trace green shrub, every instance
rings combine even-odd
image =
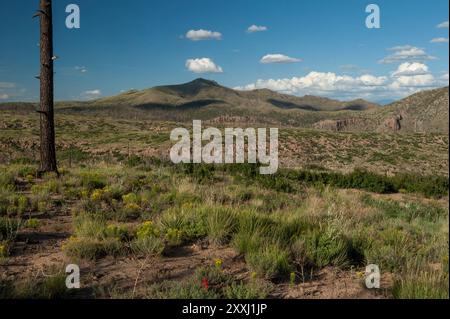
[[[121,240],[122,241],[126,241],[130,239],[131,235],[129,231],[125,226],[121,225],[111,224],[106,227],[105,232],[106,236],[109,238],[117,238]]]
[[[191,208],[185,209],[180,209],[176,208],[174,209],[170,209],[161,215],[159,222],[162,232],[167,234],[170,231],[176,231],[180,232],[181,236],[183,242],[195,240],[207,236],[206,214],[206,210],[202,209]]]
[[[223,295],[223,287],[229,285],[231,281],[230,277],[226,275],[220,270],[214,267],[205,267],[197,270],[190,278],[185,281],[165,281],[160,284],[151,285],[147,297],[155,299],[220,299]]]
[[[149,287],[146,297],[152,299],[180,299],[184,300],[201,299],[219,299],[220,296],[213,290],[208,290],[202,287],[200,282],[194,281],[192,278],[184,282],[176,281],[165,281],[159,284],[155,284]]]
[[[268,176],[262,176],[258,174],[258,166],[255,164],[236,164],[225,167],[224,170],[237,177],[238,180],[248,184],[257,183],[265,188],[272,189],[281,192],[292,193],[296,188],[294,182],[300,182],[306,185],[311,186],[322,187],[328,185],[339,188],[348,188],[361,189],[377,193],[395,193],[404,190],[411,193],[421,193],[428,197],[441,197],[448,194],[449,184],[448,177],[442,176],[425,176],[418,174],[400,174],[393,177],[389,177],[366,171],[367,170],[357,169],[348,174],[336,172],[311,170],[291,170],[285,169],[279,170],[276,174]]]
[[[146,255],[161,255],[165,248],[165,244],[163,240],[161,238],[157,237],[138,237],[133,241],[131,245],[131,249],[137,254]]]
[[[236,248],[238,252],[246,254],[250,252],[258,250],[261,247],[268,241],[269,241],[266,237],[271,234],[274,227],[274,224],[272,220],[266,217],[256,214],[253,212],[243,212],[238,219],[238,224],[237,231],[232,240],[232,245]]]
[[[106,238],[106,228],[107,226],[106,221],[103,217],[96,215],[88,215],[84,214],[74,218],[74,236],[81,238],[89,238],[94,239],[101,240]]]
[[[293,267],[290,259],[290,255],[288,251],[275,244],[269,244],[258,249],[248,252],[246,256],[246,260],[251,269],[255,272],[264,276],[268,279],[273,279],[282,277],[290,273],[293,269]]]
[[[38,219],[34,218],[31,218],[25,221],[24,227],[32,229],[36,229],[39,228],[40,224],[40,221]]]
[[[418,247],[416,242],[413,238],[407,231],[389,226],[385,227],[387,229],[377,230],[374,235],[368,234],[367,238],[370,238],[370,243],[365,250],[364,253],[368,264],[376,264],[387,271],[396,272],[403,270],[409,260],[414,260],[417,256],[417,251]]]
[[[390,218],[399,218],[403,219],[408,222],[411,222],[415,219],[420,219],[435,223],[441,219],[447,216],[447,212],[442,208],[436,205],[426,205],[415,203],[401,203],[396,201],[388,200],[377,200],[372,198],[371,196],[367,195],[362,198],[362,200],[366,205],[377,208],[383,211],[384,214]]]
[[[136,233],[138,239],[139,238],[144,238],[155,237],[159,236],[159,231],[155,224],[151,221],[146,221],[139,226]]]
[[[59,272],[43,278],[33,279],[28,281],[14,284],[10,286],[6,294],[5,292],[6,298],[23,299],[61,299],[70,298],[74,292],[66,288],[66,274]],[[0,298],[2,294],[0,286]]]
[[[81,177],[81,185],[85,188],[90,192],[91,192],[97,189],[102,189],[107,186],[106,180],[104,177],[98,174],[94,173],[82,173],[80,177]]]
[[[74,238],[76,237],[70,239],[63,247],[63,249],[68,256],[91,260],[97,260],[104,257],[109,256],[117,256],[122,254],[124,248],[122,244],[119,239],[115,238],[109,238],[101,240],[97,239],[87,238]]]
[[[183,164],[178,166],[182,169],[181,170],[182,174],[187,175],[193,178],[196,182],[200,183],[204,183],[212,181],[214,178],[216,168],[215,165],[201,164]]]
[[[13,240],[16,236],[18,231],[22,225],[22,224],[21,220],[17,219],[13,219],[4,217],[0,217],[0,241],[9,240]]]
[[[206,226],[208,238],[210,242],[217,245],[221,245],[227,243],[235,229],[236,225],[236,220],[234,216],[234,212],[231,209],[213,208],[207,211]]]
[[[291,249],[295,249],[294,254],[299,261],[305,263],[311,263],[320,268],[331,266],[343,267],[348,266],[352,262],[350,257],[351,253],[351,244],[347,238],[332,229],[328,228],[324,230],[319,230],[315,229],[307,232],[304,239],[297,241]]]
[[[1,169],[3,170],[0,170],[0,188],[4,188],[15,189],[15,178],[13,174],[5,169]]]
[[[240,300],[251,299],[263,299],[267,298],[271,290],[271,286],[268,284],[254,280],[250,281],[252,282],[246,283],[240,282],[238,283],[234,282],[229,286],[225,287],[225,297],[228,299],[236,299]]]
[[[400,278],[396,279],[393,288],[393,296],[397,299],[449,299],[449,280],[448,273],[444,273],[440,271],[417,271]]]
[[[0,241],[0,262],[5,258],[9,256],[10,250],[10,242],[8,241]]]

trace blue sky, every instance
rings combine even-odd
[[[331,0],[300,1],[296,0],[188,0],[166,1],[134,0],[124,1],[93,0],[54,1],[55,54],[61,58],[55,64],[56,79],[55,92],[57,100],[80,100],[112,95],[131,89],[142,89],[158,85],[186,82],[198,77],[213,79],[226,86],[242,89],[266,88],[297,95],[312,94],[342,99],[365,98],[374,101],[393,100],[420,90],[448,85],[448,0],[397,0],[393,1]],[[39,0],[16,1],[3,1],[0,5],[0,101],[37,100],[39,87],[34,77],[39,71],[39,21],[31,19]],[[69,30],[65,26],[65,7],[72,2],[80,6],[81,12],[81,28]],[[365,24],[366,16],[365,7],[375,2],[381,9],[381,29],[368,29]],[[260,32],[249,32],[248,27],[257,26]]]

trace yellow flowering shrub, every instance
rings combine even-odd
[[[108,237],[117,238],[123,240],[129,237],[129,232],[127,228],[125,226],[113,224],[111,224],[106,227],[106,234]]]
[[[138,238],[142,238],[155,237],[159,236],[159,232],[158,230],[152,221],[147,221],[143,223],[142,223],[137,230],[137,234],[136,232]]]
[[[129,212],[135,212],[140,210],[140,206],[134,203],[129,203],[131,204],[126,204],[125,206],[125,210]]]
[[[128,205],[129,204],[137,204],[139,202],[138,197],[137,195],[133,193],[130,193],[122,196],[122,201],[123,199],[124,204]]]
[[[181,230],[173,228],[169,228],[166,232],[166,238],[170,245],[175,245],[173,246],[179,245],[182,243],[183,237],[183,233]]]
[[[219,258],[218,257],[215,261],[215,265],[217,269],[221,269],[223,264],[223,260]]]
[[[94,201],[100,201],[102,199],[103,195],[103,190],[99,189],[97,189],[93,191],[91,195],[91,200]]]

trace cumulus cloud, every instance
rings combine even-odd
[[[252,26],[248,27],[247,31],[248,33],[263,32],[268,30],[269,29],[265,26],[251,25]]]
[[[387,77],[378,77],[371,75],[363,75],[359,77],[353,77],[346,75],[339,75],[330,72],[326,73],[313,71],[305,76],[282,79],[257,80],[255,84],[250,84],[246,86],[237,88],[243,90],[249,90],[265,88],[280,92],[295,94],[315,94],[320,95],[324,93],[330,93],[342,91],[373,90],[387,83]]]
[[[423,74],[425,75],[407,76],[399,76],[390,86],[394,89],[406,88],[427,87],[431,87],[436,83],[435,80],[434,76],[431,74]]]
[[[449,38],[439,37],[440,38],[435,38],[430,41],[432,43],[449,43]]]
[[[446,22],[443,22],[438,25],[437,24],[437,28],[449,28],[449,21],[444,21]]]
[[[281,54],[268,54],[261,58],[260,63],[264,64],[277,63],[293,63],[300,62],[303,60],[295,58],[294,58]]]
[[[429,70],[428,66],[422,63],[413,62],[413,63],[406,62],[399,65],[398,69],[392,73],[393,78],[394,77],[405,76],[411,76],[424,75],[429,74]]]
[[[201,30],[191,30],[186,33],[186,38],[193,41],[210,40],[221,40],[222,36],[223,35],[219,32],[212,31],[200,29]]]
[[[344,74],[338,74],[330,72],[311,72],[304,76],[278,79],[260,79],[253,83],[235,88],[239,90],[269,89],[278,92],[297,95],[315,95],[343,99],[349,99],[364,98],[375,101],[388,98],[390,99],[403,97],[423,89],[433,88],[448,85],[448,72],[439,78],[435,78],[429,70],[428,66],[422,63],[412,62],[404,62],[388,76],[377,76],[370,74],[366,74],[359,76],[352,76]]]
[[[209,58],[199,58],[195,59],[188,59],[185,64],[187,69],[192,72],[197,73],[223,73],[223,69],[219,66],[215,64],[213,60]]]
[[[9,99],[9,95],[5,94],[0,94],[0,100],[4,100]]]
[[[407,62],[422,62],[428,60],[433,60],[437,57],[429,56],[424,49],[412,46],[407,45],[405,46],[399,46],[388,49],[393,52],[393,53],[378,62],[382,64],[387,64]]]
[[[81,94],[82,98],[90,100],[100,98],[102,94],[100,90],[99,89],[95,89],[93,90],[89,90],[85,91]]]

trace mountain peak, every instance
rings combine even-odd
[[[198,78],[190,82],[185,84],[190,84],[206,86],[217,86],[215,87],[221,86],[215,81],[209,80],[202,78]]]
[[[206,89],[223,88],[218,83],[214,81],[201,78],[199,78],[187,83],[175,85],[161,86],[156,88],[165,92],[172,92],[182,96],[194,96],[198,94],[202,91]]]

